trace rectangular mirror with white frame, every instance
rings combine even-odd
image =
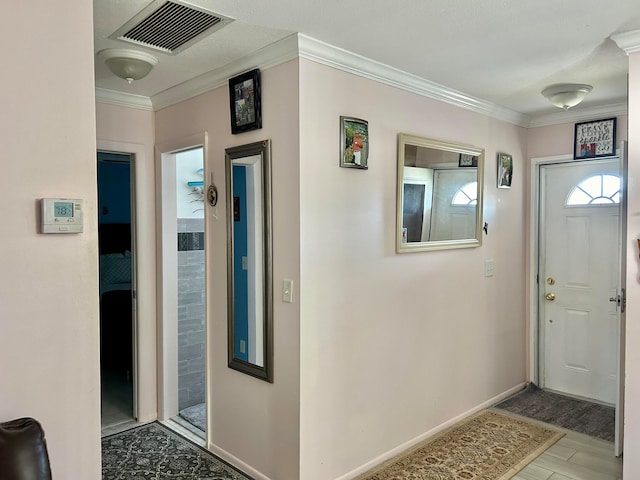
[[[446,142],[401,133],[398,137],[397,204],[396,252],[401,253],[432,250],[477,247],[482,244],[482,222],[484,149],[464,144]]]

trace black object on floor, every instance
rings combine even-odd
[[[157,422],[148,424],[102,438],[102,480],[117,480],[127,478],[139,480],[154,479],[181,479],[250,480],[252,479],[206,450],[185,439]]]
[[[531,383],[525,390],[497,405],[495,407],[517,414],[605,440],[613,442],[615,433],[615,408],[576,399],[543,390]]]

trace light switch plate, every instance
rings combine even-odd
[[[284,279],[283,282],[283,291],[282,298],[283,302],[288,303],[293,303],[293,280],[288,279]]]
[[[485,260],[484,265],[484,276],[486,277],[490,277],[494,276],[495,272],[495,265],[494,260]]]

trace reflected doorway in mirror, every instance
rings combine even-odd
[[[266,141],[225,149],[227,218],[227,247],[228,367],[269,382],[273,382],[273,301],[271,211],[271,170],[270,141]]]
[[[482,215],[483,191],[484,150],[467,144],[458,144],[404,134],[399,134],[398,146],[396,251],[400,253],[457,248],[479,247],[482,243]]]

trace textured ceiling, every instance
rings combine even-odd
[[[96,87],[151,97],[201,74],[212,71],[296,32],[396,68],[466,94],[533,117],[558,112],[539,94],[543,88],[554,83],[574,82],[594,85],[593,91],[575,110],[627,102],[627,55],[609,38],[612,34],[640,29],[640,2],[636,0],[482,0],[402,0],[396,3],[385,0],[269,0],[194,0],[190,3],[235,19],[232,23],[176,56],[156,54],[160,62],[149,76],[131,85],[111,74],[101,62],[96,61]],[[95,52],[108,48],[121,48],[127,44],[108,38],[114,31],[149,4],[150,0],[94,0]]]

